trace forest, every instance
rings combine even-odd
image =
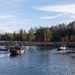
[[[42,42],[75,42],[75,21],[72,22],[68,24],[64,24],[64,23],[54,26],[48,27],[42,27],[40,26],[39,28],[35,27],[34,28],[30,28],[28,32],[24,31],[26,30],[21,29],[17,32],[14,31],[13,33],[8,33],[0,34],[0,41],[27,41],[25,42],[29,41]]]

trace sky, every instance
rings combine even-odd
[[[68,24],[69,23],[75,20],[75,0],[0,0],[0,33],[8,32],[13,33],[15,31],[19,31],[21,29],[25,29],[27,32],[32,26],[32,28],[37,27],[41,27],[39,26],[46,27],[50,27],[54,25],[58,25],[62,23]]]

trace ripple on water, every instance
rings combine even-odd
[[[43,46],[42,45],[42,52],[41,49],[39,46],[33,46],[35,47],[31,46],[27,46],[26,48],[25,46],[26,53],[23,55],[19,55],[14,57],[9,55],[11,54],[7,52],[0,52],[0,75],[75,75],[75,54],[73,53],[68,53],[62,54],[64,53],[59,53],[56,49],[52,49],[48,48],[47,49],[49,49],[49,50],[46,50],[46,48],[45,46],[45,50]],[[43,50],[44,49],[44,52]]]

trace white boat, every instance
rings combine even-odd
[[[58,47],[58,50],[66,50],[68,48],[66,47]]]
[[[58,46],[58,50],[65,50],[69,48],[65,45],[67,44],[62,44],[59,48]]]

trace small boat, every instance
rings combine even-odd
[[[66,50],[67,48],[68,47],[64,47],[60,46],[62,47],[58,47],[58,50]]]
[[[0,46],[0,51],[8,51],[10,49],[5,46]]]
[[[67,50],[68,48],[65,44],[63,46],[62,44],[59,48],[58,46],[58,50]]]
[[[15,48],[16,47],[11,47],[10,49],[10,53],[14,55],[22,54],[26,53],[25,52],[24,48],[19,48],[21,47]]]

